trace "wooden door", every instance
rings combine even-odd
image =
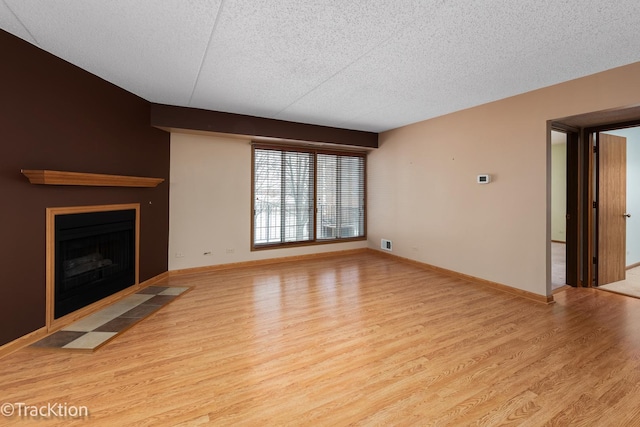
[[[622,280],[626,278],[626,138],[600,133],[597,137],[598,154],[597,213],[598,235],[597,250],[597,284],[602,285]]]

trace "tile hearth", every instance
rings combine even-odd
[[[190,288],[186,287],[175,287],[149,286],[71,324],[31,345],[33,347],[93,351],[129,328],[174,300]]]

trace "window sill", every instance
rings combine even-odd
[[[339,244],[360,241],[366,241],[368,237],[364,236],[360,236],[358,237],[347,238],[341,239],[319,240],[312,241],[298,242],[276,243],[256,245],[252,245],[251,251],[259,251],[277,249],[281,249],[301,247],[314,246],[332,244]]]

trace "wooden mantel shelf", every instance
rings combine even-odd
[[[58,185],[95,186],[130,187],[155,187],[165,180],[161,178],[157,178],[130,176],[100,174],[45,170],[21,170],[21,173],[27,177],[31,184]]]

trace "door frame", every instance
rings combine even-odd
[[[548,140],[553,129],[567,134],[567,213],[567,246],[566,269],[567,284],[576,287],[594,287],[596,283],[596,265],[594,261],[597,251],[597,231],[596,214],[593,202],[596,198],[596,190],[594,147],[594,133],[640,126],[640,107],[633,107],[584,114],[548,121]]]
[[[580,285],[580,248],[582,241],[582,235],[580,228],[583,221],[580,215],[581,210],[580,205],[583,196],[580,190],[582,183],[580,177],[581,169],[583,168],[582,155],[580,151],[580,129],[560,123],[552,123],[549,132],[554,131],[560,132],[566,134],[566,206],[565,251],[565,262],[566,284],[575,287]]]

